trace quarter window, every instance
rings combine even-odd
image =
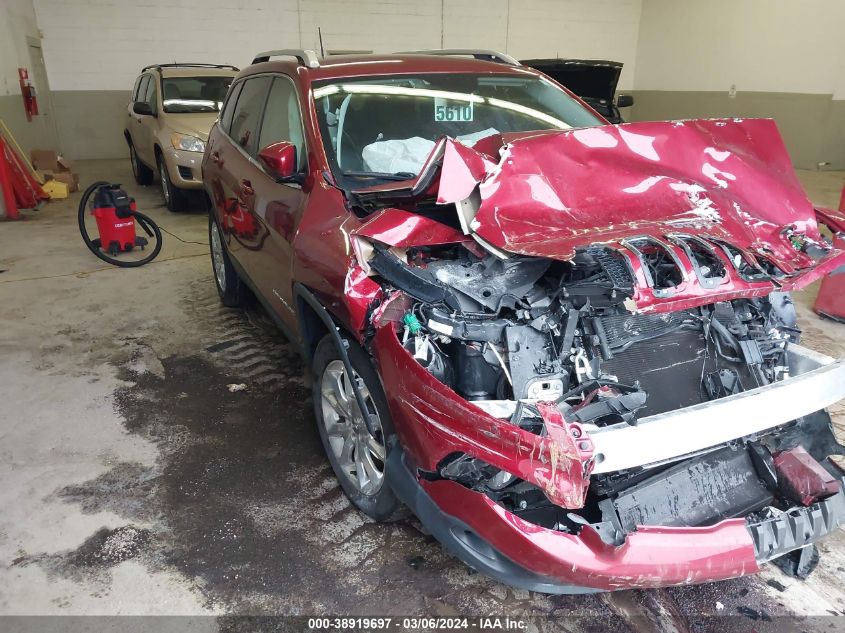
[[[146,90],[145,94],[144,101],[150,104],[154,113],[157,109],[156,96],[156,79],[152,76],[148,76],[149,80],[146,86]]]
[[[230,131],[234,112],[238,97],[243,86],[243,82],[237,84],[232,88],[221,113],[220,118],[220,128],[228,134]]]
[[[253,79],[249,79],[245,81],[237,101],[232,119],[230,135],[235,142],[249,154],[253,156],[257,155],[257,130],[266,99],[271,77],[259,77]]]
[[[145,97],[148,85],[150,78],[147,74],[141,76],[137,89],[136,94],[134,100],[142,102],[145,101]]]
[[[142,81],[145,76],[143,75],[137,78],[132,91],[131,101],[134,102],[138,100],[139,87]]]
[[[273,81],[267,101],[258,142],[258,150],[278,141],[289,141],[296,147],[298,168],[301,170],[304,165],[305,157],[304,137],[297,95],[294,85],[289,79],[282,77],[276,77]]]

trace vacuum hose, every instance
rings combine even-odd
[[[138,211],[127,211],[128,215],[134,218],[149,237],[155,237],[156,242],[150,254],[143,259],[135,260],[121,260],[107,254],[100,248],[99,239],[95,241],[90,238],[85,223],[85,216],[89,198],[101,187],[111,185],[104,181],[99,181],[90,185],[84,192],[80,201],[78,211],[78,220],[80,232],[86,245],[93,254],[107,263],[123,268],[137,267],[147,264],[157,257],[162,247],[162,235],[160,229],[152,219]]]

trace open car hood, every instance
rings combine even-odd
[[[589,101],[594,101],[610,103],[614,97],[623,66],[620,62],[600,60],[562,59],[530,59],[521,61],[522,64],[540,71],[566,87],[580,97]]]
[[[514,254],[569,260],[581,249],[602,246],[624,253],[639,286],[651,285],[631,254],[630,240],[646,238],[657,240],[673,258],[683,247],[674,243],[679,239],[701,238],[730,269],[748,265],[761,274],[749,280],[736,269],[722,290],[740,291],[749,287],[796,289],[814,280],[844,261],[842,252],[832,248],[819,232],[817,213],[798,182],[785,147],[773,121],[732,119],[637,123],[520,135],[501,135],[480,140],[473,149],[446,137],[438,143],[415,181],[373,187],[355,193],[362,199],[376,198],[412,210],[414,202],[434,197],[440,205],[454,204],[464,233],[501,258]],[[695,273],[687,267],[682,272],[685,285]]]

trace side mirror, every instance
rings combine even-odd
[[[272,176],[276,177],[281,182],[296,182],[299,180],[297,170],[297,153],[295,145],[287,141],[279,141],[266,146],[259,151],[258,158]]]
[[[617,99],[617,107],[621,108],[630,107],[634,105],[634,99],[632,95],[619,95]]]
[[[148,116],[155,116],[150,103],[144,102],[134,102],[132,108],[134,113],[139,115]]]

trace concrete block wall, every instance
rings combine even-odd
[[[711,0],[705,1],[643,0],[636,62],[634,119],[643,120],[728,116],[775,118],[797,167],[814,168],[820,163],[829,163],[832,168],[845,169],[845,2],[838,0]]]
[[[23,67],[32,70],[33,54],[30,50],[30,43],[38,43],[40,36],[32,0],[1,0],[0,5],[0,117],[11,131],[17,141],[26,152],[35,147],[56,148],[56,129],[49,103],[46,99],[40,99],[41,115],[28,123],[24,110],[18,75],[18,68]],[[37,91],[44,91],[46,87],[35,84]]]
[[[143,65],[180,60],[247,65],[256,51],[288,47],[319,48],[318,26],[322,32],[325,50],[371,50],[375,52],[447,47],[496,48],[519,58],[556,56],[611,58],[626,64],[620,84],[624,90],[633,87],[641,0],[361,0],[354,2],[339,0],[155,0],[34,0],[58,121],[59,145],[72,158],[115,158],[127,155],[122,133],[126,105],[134,79]]]

